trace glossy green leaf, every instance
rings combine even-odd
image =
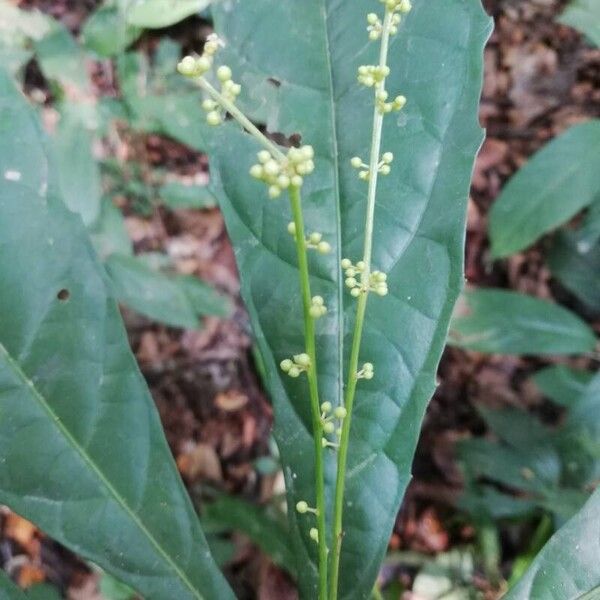
[[[570,406],[576,403],[585,391],[593,376],[591,372],[572,369],[563,365],[555,365],[538,371],[533,377],[533,381],[546,397],[563,406]]]
[[[0,600],[26,600],[25,594],[11,581],[6,572],[0,570]]]
[[[560,22],[573,27],[579,30],[598,46],[600,46],[600,3],[596,0],[572,0],[560,17]]]
[[[238,531],[246,535],[271,558],[273,562],[284,568],[291,574],[295,574],[296,566],[293,552],[288,539],[289,533],[284,515],[273,507],[261,507],[241,499],[229,496],[220,496],[206,507],[203,523],[210,522],[211,524]]]
[[[141,35],[142,30],[127,23],[118,7],[105,2],[88,19],[85,23],[82,30],[82,40],[85,46],[101,56],[110,57],[120,54]]]
[[[492,252],[495,257],[504,257],[524,249],[534,243],[539,237],[566,222],[577,213],[600,197],[600,120],[592,120],[569,129],[538,152],[529,161],[508,183],[493,205],[490,215],[490,234],[492,245]]]
[[[521,294],[498,289],[482,289],[468,291],[464,293],[453,317],[449,337],[450,344],[470,350],[489,353],[513,354],[568,355],[592,351],[597,343],[593,330],[575,314],[556,304]]]
[[[359,386],[351,434],[341,573],[341,599],[364,598],[370,593],[406,486],[423,413],[434,388],[434,375],[445,340],[450,313],[461,286],[465,207],[473,157],[483,137],[476,118],[482,72],[482,47],[491,29],[478,0],[418,0],[391,45],[389,91],[408,96],[406,111],[385,120],[383,147],[397,156],[391,175],[381,181],[375,217],[374,266],[388,273],[389,297],[370,300],[361,357],[376,364],[376,378]],[[317,327],[321,397],[339,403],[345,378],[340,371],[348,356],[355,303],[344,289],[339,266],[343,255],[358,260],[362,252],[366,188],[350,165],[350,157],[368,153],[372,120],[372,95],[356,83],[357,66],[375,61],[377,48],[366,40],[365,16],[370,7],[358,2],[273,0],[231,1],[214,4],[215,27],[226,43],[221,60],[232,67],[235,79],[245,86],[239,103],[255,120],[265,119],[268,131],[301,136],[302,142],[315,146],[317,171],[303,185],[304,210],[308,231],[320,231],[335,249],[329,257],[310,255],[313,292],[324,297],[330,313]],[[313,446],[305,379],[291,381],[278,369],[278,362],[302,348],[301,305],[294,243],[285,228],[291,216],[287,201],[268,201],[265,188],[247,175],[259,149],[254,141],[230,123],[215,132],[212,168],[219,201],[236,251],[244,299],[251,318],[275,412],[275,433],[281,453],[290,507],[300,500],[314,501]],[[294,545],[302,595],[315,598],[315,546],[308,536],[311,521],[290,511],[290,543]],[[326,465],[328,494],[333,490],[333,454]]]
[[[192,505],[179,476],[162,431],[156,408],[134,360],[115,301],[107,294],[105,274],[97,259],[81,220],[65,208],[57,193],[43,148],[41,129],[34,112],[6,74],[0,74],[0,186],[0,314],[0,401],[0,502],[34,523],[57,540],[135,588],[144,596],[158,600],[228,599],[233,596],[211,558]],[[21,172],[21,177],[6,177],[7,172]]]
[[[151,318],[176,327],[194,329],[200,326],[199,315],[227,316],[231,307],[228,301],[207,284],[194,277],[179,275],[167,275],[152,269],[136,257],[114,254],[106,259],[106,268],[111,280],[113,290],[117,299],[137,311]]]
[[[579,232],[563,231],[558,234],[547,257],[548,264],[554,277],[559,280],[564,287],[570,291],[593,311],[600,312],[600,244],[589,247],[585,243],[582,248]]]
[[[160,187],[159,192],[159,197],[162,202],[170,208],[175,209],[210,208],[216,206],[216,200],[213,194],[209,190],[207,186],[191,185],[175,182],[169,182]]]
[[[93,138],[91,133],[87,130],[76,113],[70,112],[69,107],[65,105],[61,119],[54,137],[54,158],[59,178],[62,198],[69,209],[80,215],[85,225],[91,225],[99,217],[102,192],[99,168],[92,149]]]
[[[524,576],[504,598],[506,600],[531,600],[535,599],[554,600],[597,598],[600,591],[600,562],[598,558],[600,550],[600,488],[593,495],[582,509],[556,533],[544,547]],[[594,590],[596,595],[584,596]]]
[[[136,26],[146,28],[163,28],[174,24],[190,16],[198,13],[210,5],[212,0],[129,0],[126,12],[126,17],[129,23]]]

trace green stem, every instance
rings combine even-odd
[[[311,408],[315,455],[315,477],[318,540],[319,570],[319,600],[327,600],[327,540],[323,448],[322,444],[323,428],[321,417],[317,375],[317,366],[314,318],[309,314],[312,301],[309,274],[300,188],[292,185],[289,189],[290,202],[296,231],[295,235],[303,309],[304,323],[305,351],[310,358],[310,367],[307,373]],[[203,77],[197,79],[200,86],[234,118],[240,125],[279,160],[284,161],[286,157],[233,103],[228,100]]]
[[[285,160],[286,156],[280,151],[278,147],[265,136],[244,114],[235,104],[228,100],[202,76],[196,79],[201,88],[204,90],[217,102],[250,134],[254,137],[275,157],[279,160]]]
[[[363,259],[365,266],[361,276],[361,283],[366,287],[365,291],[359,296],[348,370],[348,377],[344,400],[347,415],[343,422],[338,455],[335,496],[330,577],[329,600],[336,600],[338,591],[339,567],[343,534],[343,516],[345,485],[348,450],[353,408],[357,383],[358,363],[368,297],[372,252],[375,203],[378,178],[378,168],[381,150],[383,115],[375,104],[369,166],[369,175]],[[383,25],[379,62],[379,66],[384,67],[387,63],[392,12],[386,9]],[[375,95],[380,90],[385,89],[385,78],[375,86]]]
[[[317,377],[317,368],[314,318],[310,316],[310,309],[312,302],[303,218],[300,191],[299,187],[291,186],[289,190],[289,194],[293,218],[295,226],[295,236],[303,306],[304,320],[305,352],[310,358],[310,367],[307,373],[311,406],[315,456],[315,471],[319,566],[319,600],[327,600],[327,546],[326,517],[323,448],[322,444],[323,428],[321,417]]]

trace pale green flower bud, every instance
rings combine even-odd
[[[356,156],[351,159],[351,163],[352,167],[357,168],[357,169],[361,167],[363,163],[361,158],[357,156]]]
[[[293,175],[291,179],[291,184],[295,187],[301,187],[303,183],[303,178],[299,175]]]
[[[346,258],[344,258],[341,262],[341,267],[344,269],[348,269],[352,267],[352,263],[350,259]]]
[[[264,176],[264,170],[262,166],[258,164],[254,164],[251,168],[249,172],[251,176],[257,179],[262,179]]]
[[[335,426],[333,422],[328,422],[323,425],[323,431],[327,434],[332,434],[335,430]]]
[[[314,541],[318,543],[319,535],[318,537],[318,532],[317,528],[314,528],[314,527],[310,529],[309,534],[310,538]]]
[[[309,355],[305,353],[300,353],[302,354],[295,355],[294,357],[296,364],[302,367],[309,367],[311,363]]]
[[[296,226],[294,222],[290,222],[287,227],[287,230],[290,235],[295,236],[296,234]]]
[[[334,411],[334,415],[337,419],[342,420],[347,416],[347,412],[346,408],[342,406],[337,406]]]
[[[266,150],[261,150],[263,151],[258,152],[257,156],[260,163],[264,164],[268,162],[268,161],[272,159],[271,153],[270,152]]]
[[[177,68],[178,68],[179,73],[185,76],[192,76],[196,74],[197,65],[196,60],[191,56],[185,56],[179,63]]]
[[[230,80],[232,76],[232,72],[230,68],[225,65],[223,65],[218,68],[216,73],[218,78],[220,82],[225,82]]]
[[[393,162],[394,156],[392,152],[385,152],[382,156],[382,161],[387,164],[391,164]]]
[[[326,414],[330,413],[332,409],[332,405],[331,402],[327,401],[326,401],[321,404],[321,411]]]
[[[331,246],[328,242],[324,241],[323,241],[318,244],[317,249],[320,254],[327,254],[331,252]]]
[[[298,513],[303,514],[307,513],[309,508],[307,502],[303,501],[299,501],[296,505],[296,509]]]
[[[288,372],[288,375],[293,378],[295,378],[299,377],[300,373],[301,372],[299,368],[295,366],[292,366]]]
[[[280,187],[276,185],[271,185],[268,190],[268,194],[271,199],[275,199],[281,195],[281,189]]]
[[[285,372],[289,372],[290,370],[293,366],[293,362],[289,359],[283,359],[280,364],[280,368]]]
[[[222,121],[222,117],[218,111],[211,111],[207,113],[206,120],[209,125],[214,126],[220,125]]]

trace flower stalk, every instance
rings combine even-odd
[[[387,102],[386,79],[391,71],[387,64],[390,37],[395,34],[402,14],[408,13],[411,8],[410,0],[384,0],[385,12],[383,23],[371,12],[367,17],[369,36],[371,40],[381,39],[378,65],[374,66],[361,66],[358,70],[358,81],[366,86],[374,88],[374,103],[372,133],[369,162],[366,166],[358,156],[351,160],[353,168],[361,169],[359,178],[368,182],[364,245],[362,259],[354,266],[349,259],[344,259],[342,267],[349,276],[345,284],[351,288],[351,295],[357,298],[357,306],[344,399],[344,406],[347,417],[343,420],[338,452],[332,538],[332,548],[330,561],[329,600],[337,600],[341,550],[343,539],[343,514],[348,452],[354,402],[359,379],[372,379],[374,366],[367,362],[359,371],[359,358],[369,293],[373,291],[382,296],[387,294],[386,274],[372,271],[373,230],[378,176],[389,174],[394,156],[388,152],[381,156],[382,131],[384,115],[395,110],[402,110],[407,100],[402,96],[397,96],[393,102]],[[360,278],[359,284],[354,277],[354,271]]]
[[[324,472],[324,422],[322,418],[318,387],[315,321],[326,313],[323,297],[312,295],[310,281],[307,251],[314,248],[320,254],[328,254],[332,248],[317,231],[306,237],[302,207],[301,188],[304,176],[309,175],[314,168],[312,147],[290,148],[286,155],[253,124],[234,103],[240,92],[240,86],[232,81],[232,74],[229,67],[221,66],[216,71],[217,78],[221,83],[221,91],[217,90],[204,76],[212,67],[220,42],[216,36],[212,36],[207,40],[203,55],[199,57],[186,56],[178,65],[179,72],[195,81],[209,96],[203,103],[208,125],[220,125],[228,113],[265,148],[258,153],[258,163],[251,168],[250,175],[268,185],[268,194],[273,199],[278,198],[285,189],[288,193],[293,220],[288,226],[288,231],[295,239],[303,313],[304,337],[305,347],[303,352],[281,362],[280,367],[289,377],[298,378],[303,372],[307,375],[312,419],[315,459],[315,485],[316,507],[311,509],[303,499],[296,504],[296,511],[301,514],[312,514],[316,519],[317,527],[310,528],[309,537],[318,545],[319,583],[318,600],[327,600],[328,559]]]

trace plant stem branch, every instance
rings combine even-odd
[[[304,318],[305,351],[310,358],[310,367],[307,373],[311,407],[315,456],[315,475],[319,565],[319,600],[327,600],[327,541],[324,473],[324,449],[322,445],[323,429],[321,418],[317,376],[317,369],[314,319],[310,316],[310,309],[312,302],[305,237],[300,191],[299,187],[291,186],[289,190],[289,194],[295,228],[296,245],[300,276]]]
[[[331,560],[330,565],[330,577],[329,600],[337,600],[340,561],[343,532],[343,515],[346,471],[352,414],[357,384],[358,363],[368,296],[369,283],[371,271],[375,203],[377,188],[379,159],[380,161],[383,116],[375,103],[369,165],[369,174],[363,257],[364,269],[361,274],[361,283],[367,288],[359,295],[348,372],[348,377],[344,399],[344,405],[347,411],[347,415],[343,422],[337,465]],[[393,11],[386,10],[383,23],[379,62],[379,66],[383,67],[387,65],[390,31]],[[385,89],[385,78],[375,86],[375,93]]]
[[[272,155],[281,161],[286,159],[286,157],[277,146],[262,133],[244,114],[236,105],[228,100],[203,77],[198,77],[196,80],[201,88],[204,90],[230,114],[245,130],[259,141],[266,149],[270,151]]]
[[[310,367],[307,372],[312,419],[315,456],[315,487],[317,516],[319,579],[319,600],[327,600],[327,580],[328,560],[326,518],[323,448],[322,443],[323,434],[318,387],[315,330],[315,324],[310,312],[312,302],[305,235],[300,188],[296,186],[290,186],[289,195],[295,228],[295,234],[300,283],[303,307],[305,347],[305,351],[310,358]],[[268,139],[233,103],[228,100],[203,77],[197,79],[200,87],[204,90],[230,114],[240,125],[280,161],[285,161],[286,157],[273,142]]]

